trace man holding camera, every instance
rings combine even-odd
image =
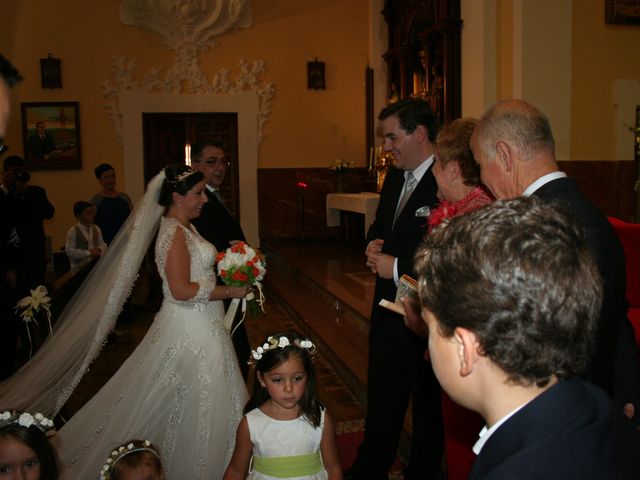
[[[41,187],[29,184],[31,176],[24,168],[24,160],[18,156],[9,156],[4,160],[3,183],[2,187],[7,197],[7,204],[11,213],[11,223],[13,227],[10,233],[9,244],[17,251],[16,266],[18,295],[28,294],[29,290],[43,284],[46,264],[45,238],[43,220],[53,218],[55,209],[48,199],[45,190]]]

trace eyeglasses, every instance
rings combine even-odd
[[[221,166],[227,167],[231,165],[231,161],[230,163],[226,158],[227,157],[222,157],[214,158],[216,157],[205,160],[192,160],[192,163],[204,163],[208,165],[209,166]]]

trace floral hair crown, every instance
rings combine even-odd
[[[292,345],[302,349],[308,350],[312,358],[315,356],[316,351],[316,347],[309,339],[299,339],[297,338],[291,342],[288,337],[284,336],[277,337],[269,336],[264,344],[251,351],[251,357],[249,360],[249,364],[254,364],[262,358],[263,354],[271,350],[281,348],[283,349]]]
[[[108,480],[111,476],[117,462],[128,455],[137,452],[146,451],[151,453],[160,459],[159,453],[148,440],[132,440],[125,444],[124,444],[113,450],[100,471],[100,480]]]
[[[55,431],[54,424],[52,420],[46,417],[41,413],[32,414],[27,412],[21,412],[14,410],[10,410],[0,413],[0,428],[14,424],[26,428],[33,426],[36,427],[48,436],[52,435]]]

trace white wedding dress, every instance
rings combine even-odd
[[[156,243],[156,260],[163,283],[164,302],[145,338],[112,378],[60,431],[54,438],[64,469],[64,478],[68,480],[98,478],[100,469],[113,448],[124,441],[134,438],[147,439],[159,447],[168,480],[221,480],[234,448],[236,428],[240,421],[247,394],[238,366],[229,334],[223,328],[224,309],[221,301],[208,301],[209,294],[215,285],[213,269],[216,250],[194,230],[187,229],[173,219],[162,218]],[[191,260],[191,280],[200,284],[200,290],[193,300],[179,301],[171,297],[165,271],[166,256],[178,228],[183,228]]]

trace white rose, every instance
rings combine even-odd
[[[286,337],[283,336],[279,338],[278,348],[284,348],[290,345],[289,339]]]
[[[19,425],[20,425],[27,428],[34,424],[34,419],[32,415],[28,413],[25,413],[21,414],[18,420]]]

